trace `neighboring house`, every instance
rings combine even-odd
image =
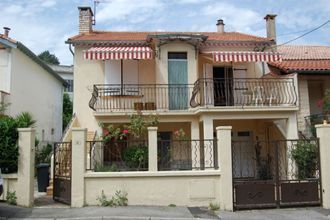
[[[0,91],[2,100],[10,104],[6,112],[9,116],[15,116],[20,113],[25,111],[30,112],[35,120],[37,120],[36,129],[38,139],[43,142],[52,142],[60,140],[62,133],[62,103],[63,89],[66,82],[34,54],[33,52],[20,42],[8,37],[9,28],[5,28],[5,33],[0,35]]]
[[[79,7],[79,34],[68,39],[66,43],[74,45],[74,111],[76,115],[76,126],[87,128],[91,132],[97,131],[99,136],[102,132],[99,123],[119,125],[128,122],[128,115],[134,114],[137,110],[141,110],[143,114],[157,114],[159,122],[158,131],[160,139],[173,139],[173,134],[177,129],[182,128],[190,139],[213,139],[215,135],[215,127],[223,125],[232,126],[233,131],[232,135],[234,140],[252,141],[257,139],[261,140],[296,139],[298,135],[296,113],[298,109],[298,103],[296,91],[297,82],[295,75],[287,78],[270,78],[265,76],[268,71],[267,62],[281,60],[280,54],[273,49],[276,44],[275,21],[275,15],[269,15],[265,16],[267,27],[267,37],[260,37],[237,32],[225,32],[223,20],[218,20],[215,32],[132,32],[98,31],[92,29],[92,20],[93,13],[89,7]],[[241,166],[254,163],[254,144],[242,149]],[[201,155],[205,158],[205,167],[212,167],[209,154],[213,154],[212,150],[204,150]],[[262,148],[263,153],[270,148]]]
[[[64,92],[68,93],[70,96],[71,100],[73,100],[73,82],[74,78],[73,73],[73,65],[59,65],[49,64],[49,65],[53,71],[57,73],[59,75],[67,82],[67,86],[65,87]]]
[[[294,45],[284,45],[278,47],[278,50],[282,55],[283,62],[270,62],[269,65],[272,72],[281,75],[298,74],[300,105],[300,109],[298,115],[298,128],[305,136],[315,135],[314,125],[323,121],[324,117],[322,109],[317,103],[324,97],[325,90],[330,88],[330,46],[316,46]]]

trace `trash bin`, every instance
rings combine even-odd
[[[39,164],[35,167],[37,167],[37,176],[38,188],[38,192],[46,192],[47,188],[49,184],[49,164]]]

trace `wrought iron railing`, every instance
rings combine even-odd
[[[106,111],[135,110],[187,110],[189,107],[189,103],[194,85],[186,84],[122,84],[124,85],[116,84],[102,84],[100,85],[94,85],[93,88],[92,97],[89,102],[89,107],[96,111]]]
[[[305,117],[306,131],[310,133],[312,136],[316,137],[316,130],[315,125],[319,124],[323,124],[324,120],[328,122],[330,121],[330,114],[314,114]]]
[[[228,79],[220,78],[203,78],[196,81],[190,102],[191,107],[204,106],[295,106],[297,102],[297,92],[294,83],[294,79],[290,78],[279,79],[277,78],[232,78]]]
[[[97,172],[109,172],[132,171],[144,171],[148,170],[148,148],[147,141],[123,140],[111,140],[107,141],[87,141],[87,149],[88,155],[87,170],[91,170]]]
[[[158,170],[162,171],[167,170],[198,170],[210,168],[217,168],[217,145],[215,140],[208,140],[164,140],[158,141]]]

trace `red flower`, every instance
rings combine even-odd
[[[130,132],[126,129],[121,132],[124,134],[126,135]]]
[[[109,135],[109,131],[107,130],[103,130],[104,136],[108,136]]]
[[[322,108],[324,104],[324,101],[322,99],[317,101],[317,106],[318,108]]]

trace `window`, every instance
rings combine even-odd
[[[138,95],[138,90],[137,86],[138,82],[138,60],[106,60],[105,63],[105,84],[109,84],[109,95]]]
[[[67,84],[68,84],[65,89],[65,92],[73,92],[73,80],[66,80]]]
[[[187,53],[185,52],[169,52],[168,55],[168,59],[182,59],[186,60],[187,58]]]

